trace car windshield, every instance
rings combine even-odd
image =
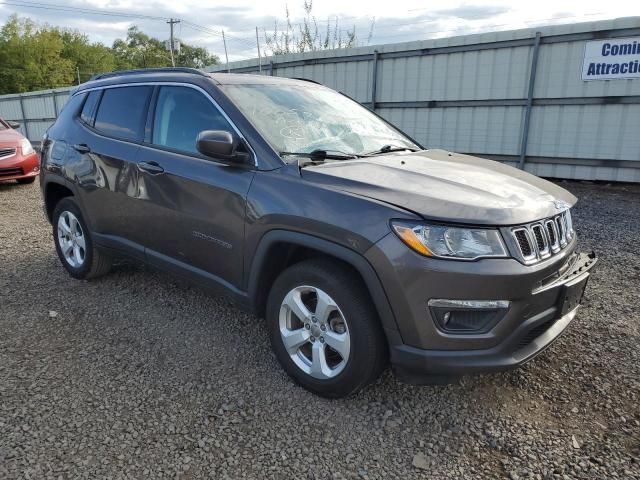
[[[227,85],[224,90],[277,152],[311,152],[321,150],[353,155],[359,155],[374,151],[386,146],[414,149],[419,148],[415,143],[356,102],[330,89],[317,85],[300,86],[264,84],[252,85]]]

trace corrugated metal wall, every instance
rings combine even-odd
[[[33,92],[14,95],[0,95],[0,118],[7,120],[17,121],[21,124],[20,131],[33,142],[38,142],[47,129],[55,120],[65,104],[68,98],[71,88],[56,89]]]
[[[343,92],[369,107],[398,126],[429,148],[441,148],[492,158],[515,165],[524,157],[526,170],[543,176],[580,179],[640,182],[640,79],[583,82],[581,72],[585,42],[594,39],[640,36],[640,16],[607,21],[500,32],[351,49],[294,54],[263,59],[262,74],[311,79]],[[66,102],[70,88],[24,94],[0,96],[0,117],[23,122],[22,130],[31,140],[38,140]],[[258,73],[258,60],[230,63],[230,71],[236,73]],[[540,43],[531,98],[529,91],[536,43]],[[225,71],[224,64],[206,70]]]

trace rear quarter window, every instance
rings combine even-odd
[[[151,86],[137,86],[135,87],[122,87],[105,89],[96,114],[94,128],[103,134],[126,140],[141,141],[144,137],[144,130],[149,100],[152,90]]]
[[[84,104],[80,117],[84,123],[88,125],[93,126],[94,117],[96,108],[101,96],[102,92],[101,90],[97,90],[89,93],[87,98]]]

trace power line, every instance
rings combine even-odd
[[[67,5],[52,3],[38,2],[26,0],[0,0],[0,5],[3,5],[35,9],[74,13],[79,14],[106,16],[120,18],[160,21],[164,22],[172,20],[168,17],[154,16],[141,14],[103,10],[81,7],[71,7]],[[221,32],[197,24],[192,22],[184,21],[185,24],[195,30],[215,36],[221,37]],[[245,46],[244,50],[254,49],[255,46],[252,40],[227,35],[228,39],[232,41],[237,42]]]
[[[37,2],[26,0],[0,0],[0,4],[11,6],[66,12],[81,13],[85,14],[137,19],[160,21],[164,22],[171,19],[168,17],[155,16],[140,14],[123,12],[107,11],[82,7],[71,7],[67,5],[53,3]],[[220,36],[221,32],[185,20],[184,22],[204,33],[208,33],[213,35]],[[228,35],[227,36],[236,40],[243,41],[249,45],[253,45],[253,40],[245,39]]]
[[[66,5],[40,2],[34,2],[23,0],[0,0],[0,4],[11,6],[16,6],[26,8],[40,9],[67,12],[79,13],[126,18],[130,18],[165,21],[168,17],[162,17],[128,13],[124,12],[118,12],[93,9],[82,7],[71,7]]]
[[[220,37],[222,37],[222,32],[217,30],[212,29],[183,19],[183,23],[194,30]],[[236,37],[225,32],[226,38],[232,40],[244,43],[251,46],[251,47],[255,47],[253,40],[245,37]]]

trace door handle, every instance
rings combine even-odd
[[[153,161],[149,162],[141,162],[137,164],[138,170],[144,171],[153,175],[157,175],[164,172],[164,168],[156,162]]]
[[[90,147],[86,144],[74,144],[72,148],[76,150],[78,152],[83,154],[90,153],[91,151]]]

